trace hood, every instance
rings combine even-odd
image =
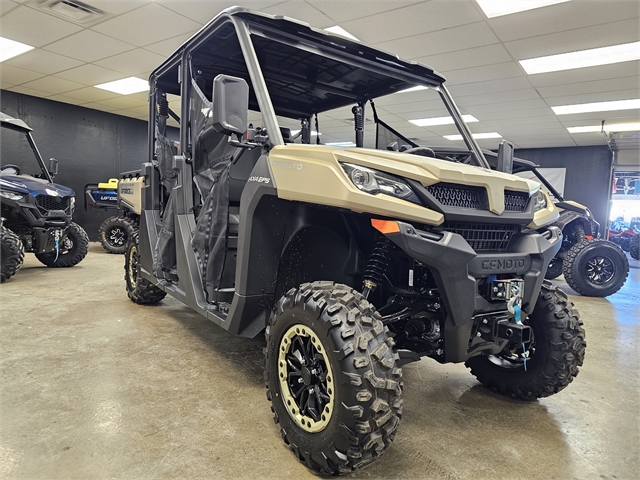
[[[504,213],[504,190],[526,192],[530,196],[540,188],[540,184],[532,180],[526,179],[513,175],[486,169],[480,167],[415,155],[374,149],[356,148],[349,148],[333,153],[339,161],[353,163],[412,179],[418,181],[425,187],[437,183],[442,182],[483,187],[487,191],[490,211],[498,215]]]
[[[67,187],[49,182],[45,180],[25,175],[0,175],[0,188],[34,196],[41,195],[67,197],[75,196],[75,192],[71,189]]]
[[[581,214],[590,214],[589,209],[585,206],[577,202],[567,200],[561,202],[557,202],[556,205],[559,209],[564,210],[569,210],[574,211]]]

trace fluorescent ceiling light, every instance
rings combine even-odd
[[[1,62],[14,57],[31,50],[35,48],[32,46],[28,45],[12,40],[6,38],[0,37],[0,62]]]
[[[149,90],[149,86],[148,81],[133,77],[123,79],[98,85],[94,87],[120,94],[125,95],[141,92]]]
[[[491,18],[515,13],[566,2],[570,0],[476,0],[476,1],[488,18]]]
[[[455,122],[451,116],[446,116],[444,117],[439,117],[410,120],[409,121],[414,124],[422,127],[426,126],[445,125],[452,124]],[[477,122],[480,121],[471,115],[462,115],[463,120],[467,123]]]
[[[476,139],[485,139],[502,138],[502,137],[499,133],[495,132],[492,132],[488,133],[484,133],[472,134],[473,138]],[[444,138],[445,138],[452,141],[460,141],[463,139],[462,135],[445,135]]]
[[[352,40],[359,41],[359,39],[349,33],[345,30],[339,26],[332,26],[334,27],[325,28],[324,30],[350,39]]]
[[[349,147],[354,147],[357,145],[353,142],[329,142],[331,143],[327,143],[324,145],[330,146]]]
[[[567,130],[571,133],[585,133],[600,132],[604,130],[606,132],[617,132],[636,131],[640,131],[640,121],[635,123],[617,124],[613,124],[609,125],[605,124],[603,129],[602,125],[585,126],[575,127],[568,127]]]
[[[408,88],[394,93],[406,93],[424,90],[429,88],[425,86],[416,86],[414,87]]]
[[[623,110],[636,109],[640,109],[640,99],[611,101],[591,103],[560,106],[551,107],[556,115],[575,114],[582,113]]]
[[[634,42],[625,44],[611,46],[579,51],[536,58],[518,61],[528,75],[580,68],[638,60],[640,59],[640,42]]]

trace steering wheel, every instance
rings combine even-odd
[[[6,164],[0,168],[0,172],[15,175],[20,175],[21,172],[19,167],[15,165],[11,164]]]
[[[428,147],[418,146],[420,147],[416,147],[408,149],[403,152],[404,153],[412,154],[422,156],[434,158],[436,158],[436,156],[435,151]]]

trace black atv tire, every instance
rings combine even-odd
[[[626,281],[629,270],[628,260],[625,253],[618,246],[611,242],[603,239],[589,239],[575,245],[566,253],[563,265],[563,271],[566,282],[574,290],[584,296],[605,297],[616,293]]]
[[[42,263],[48,267],[55,268],[62,268],[73,267],[82,261],[85,257],[88,251],[89,239],[84,229],[76,223],[71,223],[67,228],[67,237],[62,242],[59,248],[60,250],[56,261],[56,252],[51,252],[35,254],[36,258]]]
[[[313,282],[290,290],[278,301],[266,331],[266,366],[265,375],[268,400],[272,403],[275,422],[280,425],[281,436],[297,457],[310,469],[325,475],[345,474],[374,461],[388,448],[396,433],[402,413],[402,369],[396,366],[397,357],[392,348],[394,344],[374,307],[358,292],[347,286],[330,282]],[[295,397],[289,385],[297,375],[299,380],[291,385],[303,384]],[[289,355],[293,345],[303,346]],[[313,403],[317,421],[313,417],[311,403]],[[307,362],[298,360],[296,365],[296,358],[308,358]],[[301,411],[300,403],[304,403],[305,415]],[[310,370],[303,367],[311,361]],[[336,408],[327,408],[330,403]],[[327,402],[321,404],[321,397]]]
[[[124,264],[125,274],[126,288],[128,296],[134,303],[144,305],[158,304],[167,294],[146,279],[139,278],[139,234],[136,230],[129,239],[125,256],[125,266]]]
[[[630,243],[630,249],[629,253],[633,259],[638,260],[640,259],[640,235],[635,235],[637,236],[633,237]]]
[[[128,240],[138,228],[135,222],[129,218],[120,216],[114,216],[105,220],[101,225],[99,231],[99,241],[106,252],[114,254],[122,254],[126,253]]]
[[[479,355],[468,359],[465,364],[476,378],[486,387],[501,394],[524,400],[533,400],[557,393],[573,381],[583,363],[586,348],[585,333],[577,311],[573,309],[573,305],[563,291],[547,282],[544,282],[533,312],[523,323],[528,324],[532,330],[532,340],[527,349],[527,368],[525,372],[522,347],[509,344],[511,350],[499,355]]]
[[[545,274],[545,279],[550,280],[554,279],[562,275],[563,271],[563,257],[558,254],[550,261],[549,265]]]
[[[0,253],[1,271],[0,283],[4,282],[14,275],[22,267],[24,260],[24,248],[22,242],[18,236],[10,230],[3,226],[0,226],[0,235],[1,249]]]

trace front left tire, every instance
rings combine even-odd
[[[0,235],[1,249],[0,253],[1,271],[0,283],[4,282],[14,275],[21,267],[24,261],[24,248],[22,242],[18,236],[10,230],[3,226],[0,226]]]
[[[402,371],[396,364],[397,357],[392,348],[394,344],[374,307],[358,292],[347,286],[330,282],[314,282],[291,289],[278,302],[266,332],[266,377],[267,397],[271,402],[275,420],[280,427],[281,436],[296,456],[312,470],[324,475],[344,474],[371,463],[386,451],[396,433],[402,412]]]

